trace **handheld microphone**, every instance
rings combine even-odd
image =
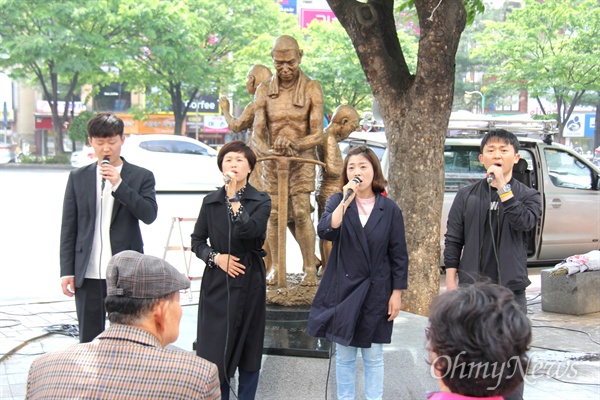
[[[494,173],[491,173],[487,176],[486,180],[488,184],[491,184],[495,177]],[[498,164],[494,164],[495,166],[500,167],[502,167]]]
[[[231,180],[231,177],[229,175],[225,175],[225,184],[229,184]]]
[[[101,163],[101,167],[103,165],[110,165],[110,161],[109,156],[105,156],[102,161]],[[101,186],[101,190],[103,193],[105,186],[106,178],[103,177],[102,179]]]
[[[343,203],[345,203],[352,194],[354,191],[351,189],[349,189],[346,193],[345,197],[344,195]],[[359,177],[355,177],[350,181],[354,181],[357,185],[358,184],[362,182]]]

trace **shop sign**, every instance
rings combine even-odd
[[[209,133],[229,133],[229,128],[227,122],[223,116],[204,116],[204,132]]]
[[[133,115],[129,114],[115,114],[124,121],[124,134],[174,134],[175,120],[172,114],[148,114],[146,120],[142,121],[133,119]]]
[[[563,137],[594,137],[595,125],[595,114],[573,113],[565,125],[563,132]]]
[[[218,95],[199,95],[197,98],[190,102],[186,101],[183,105],[189,105],[187,113],[189,115],[193,114],[206,115],[221,115],[221,110],[218,101]]]
[[[36,113],[46,114],[50,114],[52,113],[49,102],[45,100],[36,100]],[[73,102],[68,102],[68,112],[70,115],[74,105],[74,115],[77,115],[82,112],[86,110],[86,107],[84,103],[79,101]],[[57,101],[57,109],[60,116],[64,113],[66,101]]]
[[[290,14],[296,14],[297,8],[297,1],[295,0],[280,0],[279,2],[280,8],[280,12],[284,12]]]
[[[318,9],[301,9],[300,24],[301,28],[305,28],[311,22],[316,19],[321,21],[332,22],[338,20],[334,13],[330,10]]]

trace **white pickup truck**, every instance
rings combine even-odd
[[[528,252],[528,265],[553,264],[569,256],[600,249],[600,169],[575,151],[563,145],[525,137],[519,137],[521,157],[526,163],[521,162],[515,166],[513,174],[515,178],[538,190],[542,197],[542,216],[535,230],[530,234]],[[448,213],[456,193],[462,187],[473,183],[485,176],[485,170],[478,159],[482,134],[479,138],[458,138],[450,137],[446,139],[444,152],[445,170],[445,193],[442,214],[440,241],[443,249]],[[387,147],[384,132],[355,132],[343,146],[365,143],[375,150],[382,160],[382,168],[387,169]]]

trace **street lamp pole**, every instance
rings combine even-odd
[[[475,90],[477,91],[465,91],[466,96],[467,95],[470,95],[477,94],[481,96],[481,113],[484,114],[485,112],[485,93]]]
[[[195,120],[195,136],[196,140],[199,140],[199,107],[198,100],[196,97],[195,101],[196,101],[195,115],[196,113]]]

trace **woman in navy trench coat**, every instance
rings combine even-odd
[[[343,192],[332,195],[327,201],[326,208],[318,224],[319,237],[333,242],[333,248],[322,279],[311,308],[307,329],[308,334],[317,337],[324,337],[336,343],[336,370],[338,399],[353,399],[355,395],[355,372],[357,348],[361,348],[365,372],[365,394],[367,399],[381,399],[383,392],[383,361],[382,344],[391,342],[393,322],[401,307],[401,291],[407,288],[408,259],[402,213],[396,203],[382,194],[386,183],[378,159],[373,151],[364,145],[349,151],[344,163],[344,168],[341,179],[344,184]],[[350,188],[352,193],[344,203]]]
[[[218,166],[224,175],[225,186],[205,196],[192,236],[192,251],[206,263],[201,286],[198,316],[197,341],[197,355],[215,363],[219,369],[222,399],[229,399],[229,380],[234,376],[235,370],[239,368],[238,399],[254,399],[259,378],[264,337],[266,312],[266,282],[263,247],[267,224],[271,209],[271,200],[268,194],[258,191],[246,182],[256,163],[256,155],[243,141],[228,142],[221,150],[217,159]]]

